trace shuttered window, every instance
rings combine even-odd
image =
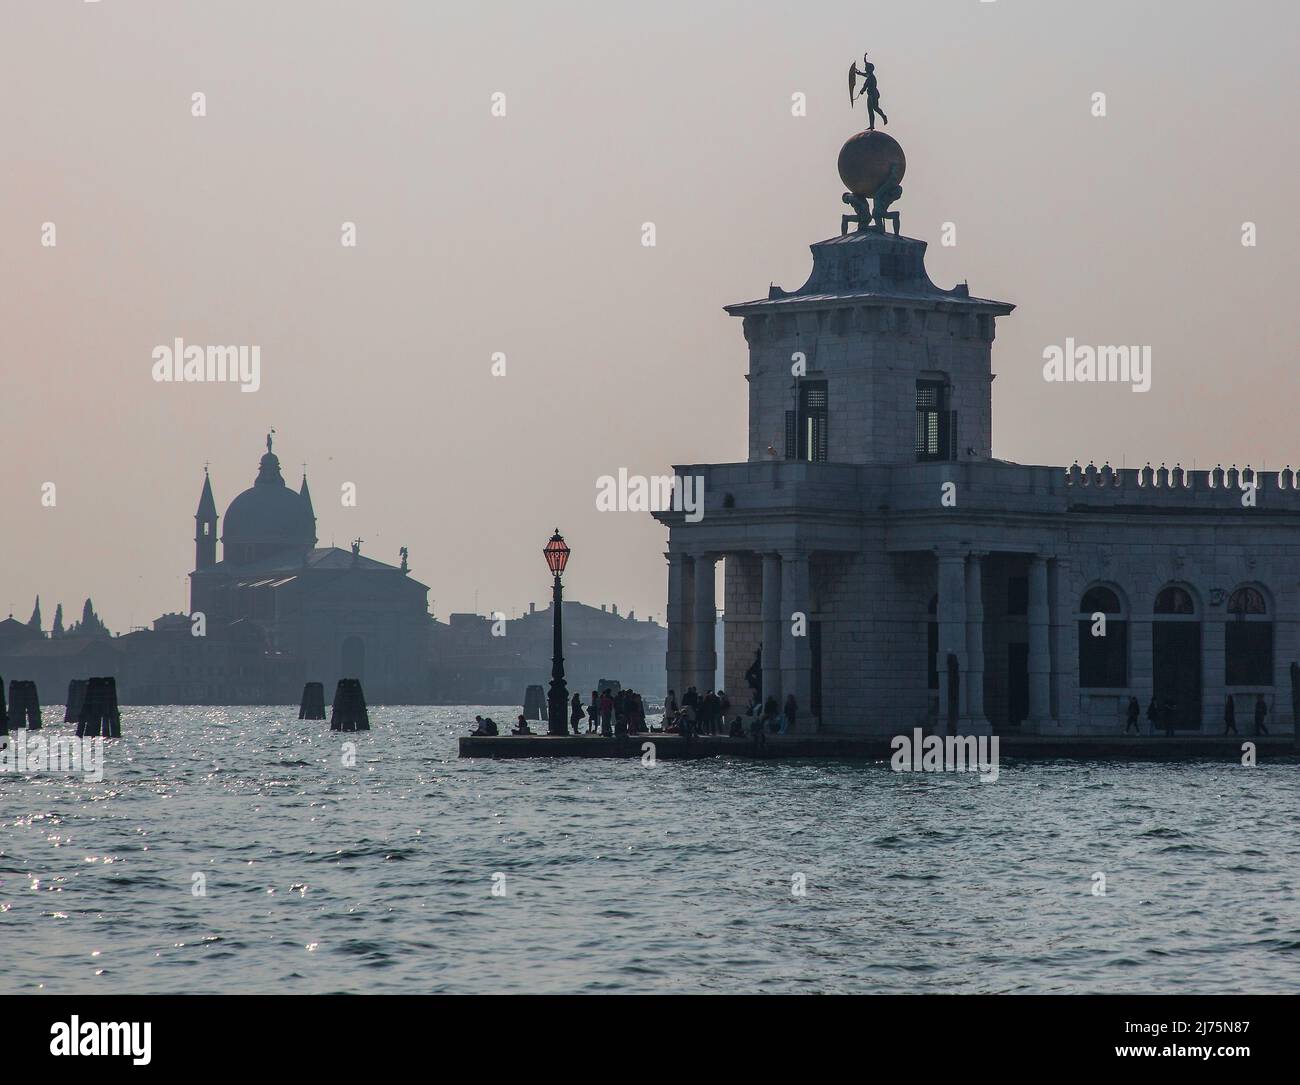
[[[785,455],[787,459],[800,459],[813,462],[826,462],[828,457],[828,393],[826,381],[804,381],[799,382],[798,394],[799,410],[786,412],[786,442]]]
[[[916,414],[914,450],[918,460],[956,460],[956,435],[957,411],[948,409],[949,388],[941,381],[920,380],[916,384]]]

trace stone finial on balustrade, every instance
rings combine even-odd
[[[1278,487],[1281,489],[1296,489],[1296,473],[1289,463],[1278,474]]]
[[[1097,486],[1097,469],[1094,462],[1090,460],[1088,465],[1084,471],[1084,485],[1091,487]]]
[[[1114,470],[1109,463],[1109,461],[1105,461],[1099,472],[1099,482],[1102,487],[1106,488],[1110,488],[1117,485],[1117,478]]]
[[[1240,473],[1235,463],[1226,471],[1224,482],[1226,488],[1232,490],[1239,488],[1240,480]]]
[[[1137,479],[1139,487],[1146,488],[1153,486],[1153,480],[1154,470],[1148,461],[1143,467],[1138,470],[1138,475]]]

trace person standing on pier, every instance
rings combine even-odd
[[[749,711],[750,719],[749,732],[756,750],[760,747],[765,746],[766,737],[764,719],[765,714],[760,703],[759,695],[756,691]]]
[[[668,720],[675,716],[679,707],[674,689],[669,689],[667,698],[664,708],[664,719]]]
[[[1154,734],[1157,726],[1158,718],[1158,710],[1156,701],[1153,694],[1146,712],[1146,717],[1150,726],[1150,732]]]
[[[762,713],[765,730],[769,730],[775,733],[779,725],[778,718],[780,715],[780,707],[774,695],[770,695],[764,703]]]
[[[579,694],[576,692],[572,695],[571,706],[571,716],[570,721],[574,735],[580,735],[580,723],[584,716],[584,712]]]
[[[1268,712],[1268,707],[1262,694],[1258,694],[1254,709],[1254,723],[1256,735],[1268,735],[1269,733],[1263,722]]]
[[[588,710],[588,734],[594,733],[597,729],[599,724],[599,695],[597,691],[593,690],[590,696],[590,702]]]
[[[613,733],[610,720],[615,705],[607,687],[601,695],[599,703],[599,713],[602,734],[606,737],[612,737]]]
[[[1130,696],[1129,702],[1127,708],[1127,718],[1125,730],[1126,735],[1130,728],[1136,733],[1140,734],[1139,724],[1140,704],[1135,696]]]
[[[1224,735],[1230,734],[1238,734],[1235,721],[1235,705],[1233,695],[1228,695],[1225,701],[1224,716],[1224,722],[1225,726]]]
[[[794,733],[796,727],[797,711],[797,702],[793,693],[790,693],[786,699],[784,707],[784,721],[782,733]]]
[[[699,722],[701,735],[714,735],[716,728],[716,715],[718,707],[718,702],[713,690],[705,691],[700,707]]]

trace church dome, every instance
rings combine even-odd
[[[256,560],[290,548],[310,549],[316,542],[314,512],[309,500],[287,486],[281,474],[279,460],[271,451],[268,437],[268,451],[261,459],[255,483],[232,500],[225,513],[222,541],[226,560],[241,563]]]

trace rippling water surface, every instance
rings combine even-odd
[[[1294,992],[1300,984],[1300,774],[1294,761],[1247,769],[1225,764],[1004,763],[997,784],[955,775],[894,775],[885,764],[709,760],[644,767],[639,761],[458,761],[454,741],[475,709],[374,707],[369,735],[331,735],[325,723],[297,721],[295,708],[129,708],[99,784],[70,776],[0,774],[0,992]],[[356,767],[341,764],[346,741],[357,743]],[[806,896],[792,894],[794,874],[806,876]],[[1105,896],[1094,895],[1094,872],[1105,874]],[[195,873],[205,875],[206,895],[194,896]],[[496,874],[504,874],[504,896],[492,895]]]

